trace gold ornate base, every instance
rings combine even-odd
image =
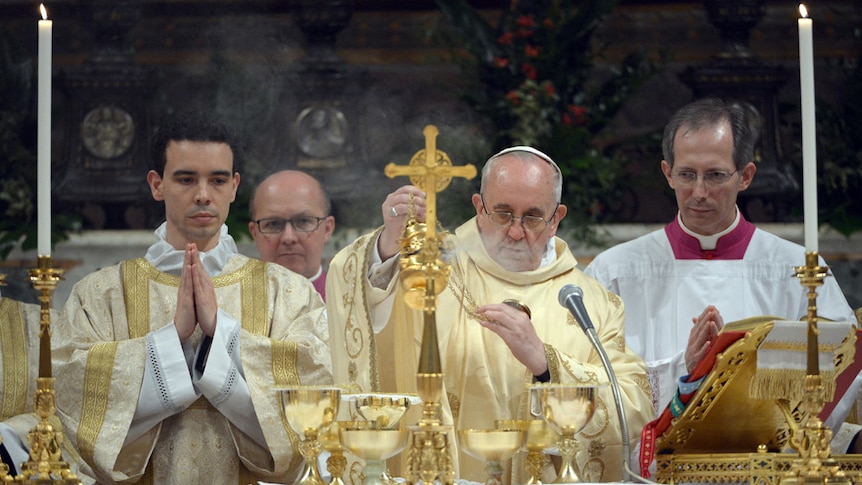
[[[746,483],[754,485],[780,485],[810,483],[804,479],[796,482],[787,478],[799,458],[797,454],[762,452],[758,453],[693,454],[661,454],[656,456],[656,481],[660,483]],[[833,483],[846,483],[841,480],[847,480],[858,483],[862,480],[862,455],[832,455],[830,464],[845,476]],[[824,483],[821,479],[814,483]]]
[[[450,485],[454,484],[455,474],[451,457],[449,437],[452,426],[431,425],[421,424],[407,427],[410,432],[410,442],[408,450],[406,480],[407,484],[413,485],[421,481],[427,484],[431,484],[436,480],[445,485]]]

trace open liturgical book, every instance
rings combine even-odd
[[[764,315],[726,324],[705,357],[685,380],[692,386],[682,388],[660,416],[645,427],[642,432],[639,462],[643,475],[649,477],[649,466],[656,454],[753,453],[763,444],[768,451],[779,452],[787,445],[791,432],[783,413],[777,403],[777,399],[787,399],[798,423],[806,417],[799,407],[804,390],[804,378],[807,372],[807,324]],[[826,402],[819,418],[825,421],[852,382],[862,366],[862,359],[853,360],[862,341],[854,324],[847,322],[818,321],[819,366]]]

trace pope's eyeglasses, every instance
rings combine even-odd
[[[515,216],[511,212],[503,211],[488,211],[484,199],[484,194],[480,194],[483,206],[483,209],[492,223],[502,228],[510,226],[516,219],[520,219],[523,227],[527,230],[533,232],[541,231],[545,226],[553,223],[553,216],[561,203],[557,202],[550,219],[548,220],[540,216],[529,215],[519,216]]]

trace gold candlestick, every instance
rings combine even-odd
[[[53,267],[51,256],[39,255],[36,269],[29,270],[31,284],[39,292],[40,310],[40,322],[39,373],[35,398],[35,412],[41,421],[27,434],[30,446],[29,460],[21,465],[21,474],[14,478],[14,483],[33,485],[51,483],[57,483],[65,485],[81,485],[77,476],[71,472],[70,465],[62,459],[61,447],[63,443],[63,429],[55,429],[50,421],[55,412],[55,402],[54,381],[51,368],[51,350],[50,335],[52,294],[62,277],[63,269]]]
[[[808,416],[801,425],[796,423],[786,406],[781,406],[793,433],[788,444],[800,454],[793,462],[789,471],[779,480],[782,485],[790,485],[803,484],[807,485],[828,484],[851,485],[851,481],[839,467],[831,456],[830,443],[832,436],[831,430],[822,423],[818,416],[825,404],[825,395],[819,369],[819,360],[816,294],[817,288],[823,285],[823,280],[828,274],[828,267],[820,267],[817,251],[806,252],[805,266],[796,267],[796,277],[800,279],[800,283],[808,289],[807,330],[807,366],[805,380],[805,393],[802,405]]]

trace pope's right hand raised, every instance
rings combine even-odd
[[[411,211],[417,221],[424,222],[426,209],[425,192],[417,187],[410,185],[405,185],[388,195],[381,207],[384,224],[384,229],[378,240],[378,251],[382,260],[386,260],[398,253],[399,249],[399,240],[406,221]]]

